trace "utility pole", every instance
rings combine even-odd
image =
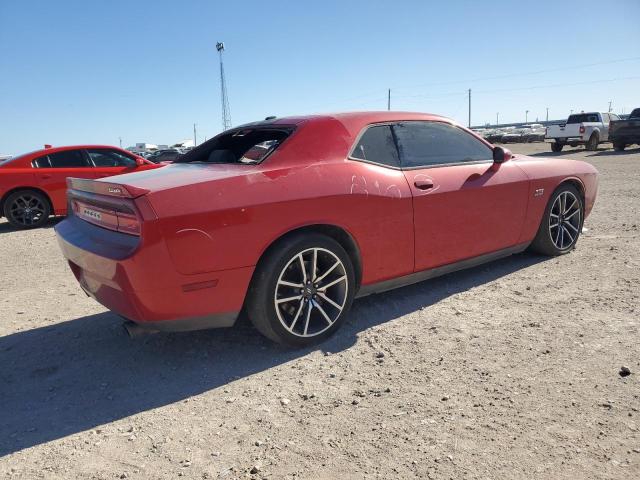
[[[499,123],[499,112],[497,112],[496,115],[496,127]]]
[[[528,123],[528,116],[529,110],[526,110],[525,113],[525,123]]]
[[[468,89],[468,127],[471,128],[471,89]]]
[[[391,89],[388,89],[388,101],[387,110],[390,111],[391,101]]]
[[[550,108],[546,107],[546,120],[548,123],[549,119],[549,109]]]
[[[221,97],[222,113],[222,122],[223,130],[228,130],[231,126],[231,119],[229,103],[227,93],[223,62],[223,57],[222,55],[225,49],[223,41],[216,44],[216,48],[219,53],[220,67]]]
[[[122,137],[119,137],[119,145],[121,149],[122,147]]]
[[[193,133],[194,143],[194,147],[197,146],[197,142],[196,123],[194,123],[193,126]]]
[[[612,110],[612,102],[610,99],[609,104],[608,112],[610,113]]]

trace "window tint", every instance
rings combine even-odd
[[[400,167],[397,150],[390,125],[380,125],[370,127],[363,134],[351,154],[352,158],[364,160],[394,167]]]
[[[134,159],[116,151],[104,149],[94,149],[86,151],[91,161],[95,167],[135,167],[136,163]]]
[[[440,122],[409,122],[393,126],[399,146],[402,168],[408,168],[442,164],[490,160],[494,159],[492,149],[460,128]]]
[[[582,114],[573,114],[568,117],[567,124],[583,123],[594,122],[600,122],[598,113],[590,113],[586,114]]]
[[[40,157],[33,161],[33,165],[37,168],[63,168],[84,167],[88,167],[80,151],[76,150],[72,150],[70,151],[64,151],[53,153]]]
[[[635,119],[640,118],[640,108],[636,109],[634,109],[631,113],[629,117],[629,118],[633,118]]]

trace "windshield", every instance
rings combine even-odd
[[[567,124],[583,123],[590,122],[599,122],[598,113],[585,113],[583,114],[578,114],[570,115],[568,119]]]
[[[640,108],[635,108],[631,113],[629,117],[631,119],[640,119]]]
[[[277,149],[280,144],[292,133],[293,129],[289,127],[279,128],[266,128],[244,128],[221,134],[204,143],[178,159],[175,163],[185,163],[238,164],[256,164],[261,162]]]

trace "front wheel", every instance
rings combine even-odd
[[[48,200],[44,195],[37,191],[31,190],[22,190],[13,193],[7,198],[4,204],[4,215],[12,226],[21,229],[28,229],[41,227],[45,224],[51,212],[51,208]]]
[[[530,247],[535,252],[551,256],[556,256],[568,253],[575,247],[582,229],[584,218],[584,205],[579,191],[573,185],[565,184],[558,187],[552,196],[546,208],[536,236]]]
[[[613,146],[614,150],[617,151],[624,151],[626,147],[627,146],[623,143],[614,143]]]
[[[248,316],[258,331],[276,342],[295,347],[302,347],[322,341],[337,331],[343,322],[353,300],[356,286],[354,269],[351,260],[342,246],[330,237],[314,233],[296,235],[284,240],[261,261],[256,269],[248,294],[246,304]]]

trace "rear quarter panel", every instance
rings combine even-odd
[[[3,203],[8,194],[12,191],[23,188],[32,188],[36,186],[35,176],[32,168],[0,168],[0,200]],[[0,207],[0,217],[4,214]]]
[[[261,166],[244,166],[246,172],[242,175],[231,175],[214,181],[197,183],[153,192],[148,198],[160,218],[159,222],[173,262],[180,273],[194,274],[256,265],[261,255],[276,239],[295,229],[309,225],[326,224],[338,226],[350,234],[359,248],[362,260],[362,284],[370,283],[413,272],[413,217],[411,192],[402,172],[384,167],[346,160],[352,138],[337,121],[324,126],[322,134],[300,131],[296,142],[286,143]],[[183,174],[184,169],[191,169],[194,179],[215,166],[179,164],[165,167],[168,176],[173,169]]]

